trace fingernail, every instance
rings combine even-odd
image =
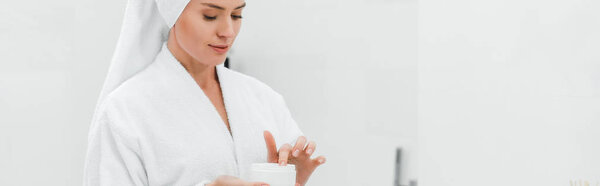
[[[308,149],[306,153],[310,155],[311,153],[312,155],[313,150],[312,149]]]
[[[321,163],[321,164],[325,162],[325,160],[323,159],[319,159],[319,163]]]
[[[293,153],[294,158],[295,157],[299,157],[298,156],[300,152],[299,150],[295,150]]]

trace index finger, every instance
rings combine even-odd
[[[306,139],[306,137],[302,136],[300,136],[296,141],[296,143],[292,151],[292,155],[295,157],[299,157],[300,153],[300,151],[303,151],[305,147]]]
[[[277,150],[276,143],[271,133],[267,130],[266,130],[263,132],[267,150],[267,161],[270,163],[277,163],[278,161],[278,154]]]

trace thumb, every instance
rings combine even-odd
[[[270,163],[277,163],[278,161],[278,154],[277,150],[276,143],[271,133],[267,130],[265,130],[263,134],[267,150],[267,161]]]

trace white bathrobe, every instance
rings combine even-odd
[[[282,96],[266,85],[253,78],[228,69],[222,66],[216,67],[231,130],[231,134],[213,105],[191,76],[164,45],[152,64],[135,75],[109,94],[100,106],[90,131],[85,170],[85,185],[123,186],[128,185],[175,185],[179,186],[200,185],[214,179],[220,175],[229,175],[238,177],[247,179],[251,163],[266,162],[267,152],[262,131],[267,130],[272,132],[279,148],[283,143],[293,143],[302,134],[290,114]]]

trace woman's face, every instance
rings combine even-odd
[[[225,60],[227,53],[234,41],[240,29],[242,16],[242,10],[245,5],[245,0],[191,0],[181,14],[174,26],[174,32],[176,40],[180,47],[196,61],[204,64],[213,66],[221,63]]]

